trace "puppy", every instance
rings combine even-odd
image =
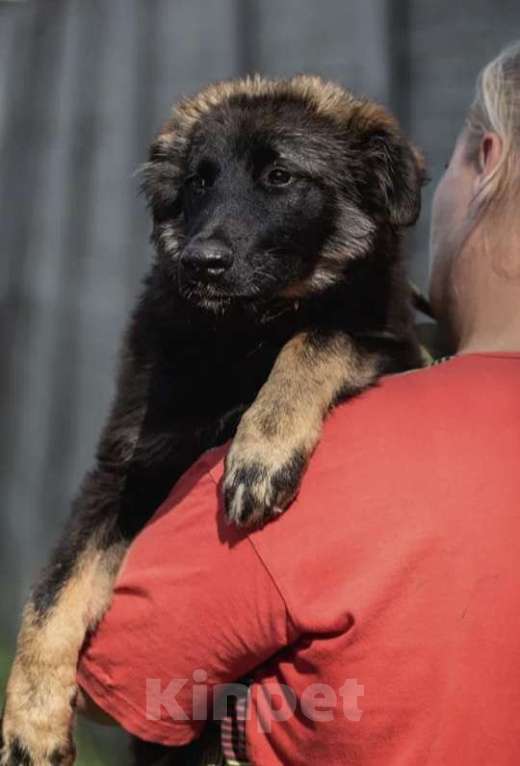
[[[72,723],[78,653],[87,632],[93,630],[109,604],[112,584],[127,546],[168,493],[176,479],[205,450],[235,436],[227,458],[223,492],[227,516],[237,524],[258,524],[287,507],[295,494],[327,413],[335,404],[372,386],[382,374],[419,366],[422,362],[413,330],[410,293],[405,279],[400,245],[403,228],[414,223],[419,213],[422,166],[418,153],[403,136],[395,120],[380,107],[316,77],[300,76],[282,82],[256,78],[216,84],[178,106],[153,145],[143,172],[143,187],[152,215],[155,258],[124,338],[116,397],[97,449],[95,464],[84,481],[59,544],[26,607],[6,697],[1,765],[54,766],[73,763]]]

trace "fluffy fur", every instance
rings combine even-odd
[[[143,186],[151,212],[156,256],[125,335],[116,398],[99,443],[95,464],[85,479],[60,542],[25,611],[3,719],[2,766],[57,766],[71,763],[75,663],[85,634],[94,628],[109,603],[112,583],[125,549],[184,470],[205,450],[236,435],[227,459],[223,491],[227,515],[239,524],[261,523],[286,507],[294,496],[328,411],[339,401],[366,389],[383,373],[420,365],[420,356],[412,328],[411,303],[400,251],[402,229],[417,220],[423,167],[419,155],[384,109],[319,78],[303,76],[275,82],[258,77],[214,85],[178,106],[151,148],[149,162],[142,168]]]

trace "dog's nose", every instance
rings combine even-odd
[[[191,277],[200,279],[209,278],[216,278],[222,275],[232,265],[233,257],[231,250],[226,245],[219,241],[211,240],[207,240],[203,242],[194,243],[186,248],[181,258],[181,262],[184,268]]]

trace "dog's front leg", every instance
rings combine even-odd
[[[304,470],[321,434],[322,424],[329,410],[340,400],[358,393],[370,386],[382,372],[382,359],[380,354],[362,349],[347,333],[310,331],[295,335],[282,349],[266,382],[252,405],[243,415],[227,457],[223,487],[226,512],[229,519],[239,524],[256,524],[285,509],[297,492]]]

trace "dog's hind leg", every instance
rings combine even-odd
[[[14,662],[8,683],[2,725],[2,745],[0,759],[2,766],[64,766],[74,761],[72,730],[76,666],[80,650],[87,632],[95,626],[109,603],[114,578],[129,540],[122,530],[124,491],[144,416],[150,374],[142,364],[136,364],[131,354],[124,355],[116,399],[98,447],[96,467],[86,478],[58,547],[25,609]]]
[[[71,569],[53,594],[52,603],[45,603],[51,594],[52,584],[51,579],[44,579],[40,585],[48,587],[43,600],[34,596],[25,609],[15,658],[8,684],[3,722],[3,734],[2,765],[46,766],[71,764],[75,758],[72,736],[73,709],[76,692],[75,676],[78,655],[86,634],[99,620],[109,603],[113,580],[118,570],[125,547],[123,543],[114,543],[105,549],[94,534],[75,560]],[[49,578],[55,578],[58,572],[54,571]]]

